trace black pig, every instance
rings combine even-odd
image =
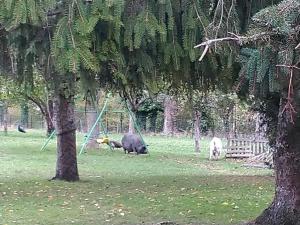
[[[126,155],[126,150],[129,154],[131,152],[135,152],[138,154],[148,154],[146,146],[143,143],[143,142],[139,136],[134,134],[125,134],[122,139],[122,145],[125,153]]]

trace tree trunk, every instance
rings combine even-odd
[[[57,135],[57,157],[56,174],[53,179],[65,180],[68,181],[75,181],[79,180],[79,177],[77,165],[76,144],[76,130],[74,108],[74,98],[72,95],[67,97],[59,93],[54,99],[54,119],[55,127]]]
[[[94,103],[91,99],[87,99],[86,102],[86,108],[87,112],[86,113],[86,117],[88,132],[90,132],[92,127],[93,127],[98,117],[97,111]],[[99,126],[98,123],[91,134],[90,138],[88,141],[87,146],[86,144],[87,149],[94,149],[98,148],[98,144],[96,141],[99,135]]]
[[[293,84],[295,93],[292,99],[292,103],[296,113],[292,112],[288,106],[288,98],[286,93],[281,99],[278,120],[276,146],[276,150],[274,154],[274,159],[276,175],[275,177],[276,181],[276,187],[274,200],[270,207],[263,212],[255,221],[249,224],[262,225],[300,225],[300,137],[300,97],[299,93],[300,89],[300,81],[299,72],[294,76],[295,78]],[[292,117],[293,122],[290,121]]]
[[[48,109],[45,109],[45,115],[44,115],[46,120],[47,128],[47,136],[49,137],[55,129],[53,122],[53,113],[54,115],[53,108],[53,101],[49,99],[47,103],[48,107]]]
[[[165,98],[164,105],[164,123],[163,132],[165,135],[169,135],[172,134],[172,135],[177,132],[176,124],[177,108],[176,100],[172,99],[174,98],[170,96],[168,96]]]
[[[29,119],[29,112],[28,101],[25,101],[21,103],[21,119],[20,123],[23,127],[27,128],[28,127]]]
[[[4,103],[3,108],[3,120],[4,134],[7,135],[8,127],[8,108],[6,103]]]
[[[132,113],[133,114],[129,115],[129,122],[128,133],[132,134],[135,133],[134,122],[134,117],[133,119],[131,115],[133,115],[134,115],[133,111]]]
[[[195,110],[194,113],[194,132],[195,148],[195,152],[200,153],[200,126],[201,112],[199,110]]]
[[[3,119],[4,115],[4,103],[0,101],[0,126],[4,125],[3,124],[3,123],[4,117]]]

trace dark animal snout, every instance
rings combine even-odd
[[[148,152],[146,147],[144,146],[143,146],[139,148],[137,152],[139,154],[147,154]]]

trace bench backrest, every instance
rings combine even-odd
[[[271,150],[267,140],[263,140],[246,138],[229,138],[227,141],[227,151],[230,151],[231,149],[231,148],[235,150],[238,148],[236,147],[245,147],[245,149],[250,149],[253,155],[258,155],[265,152],[270,152]]]

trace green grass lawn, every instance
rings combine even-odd
[[[241,162],[229,161],[208,161],[208,152],[207,141],[202,141],[203,150],[201,154],[194,154],[193,149],[193,139],[186,137],[176,138],[156,136],[146,136],[145,140],[149,145],[150,155],[125,155],[122,150],[110,151],[107,146],[100,150],[92,150],[79,156],[78,161],[79,170],[81,181],[73,183],[46,180],[54,176],[56,159],[55,140],[51,141],[45,151],[39,151],[45,140],[44,131],[30,131],[26,134],[11,132],[6,137],[0,132],[0,225],[9,224],[20,224],[24,225],[41,224],[57,225],[64,224],[86,225],[90,224],[109,225],[122,225],[153,224],[164,221],[172,221],[182,224],[220,225],[235,224],[255,218],[269,205],[273,197],[274,181],[271,170],[263,169],[252,169],[241,167]],[[77,138],[79,148],[83,140],[82,135]],[[118,141],[121,136],[114,136]]]

